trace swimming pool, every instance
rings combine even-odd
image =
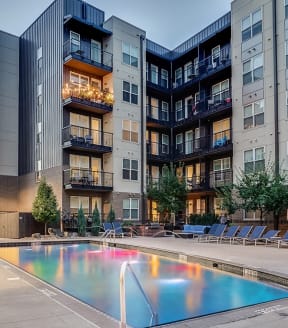
[[[155,255],[142,253],[136,250],[114,248],[93,244],[57,244],[55,245],[37,245],[30,247],[18,247],[0,248],[0,257],[64,291],[69,294],[119,320],[120,318],[119,283],[120,269],[123,262],[128,260],[138,280],[147,294],[157,315],[158,321],[153,324],[163,324],[238,308],[288,297],[288,291],[255,281],[246,280],[240,277],[212,270],[207,269],[196,263],[183,263]],[[127,321],[131,327],[140,328],[150,326],[151,314],[145,300],[130,272],[126,271],[126,287]]]

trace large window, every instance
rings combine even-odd
[[[285,11],[285,19],[287,19],[288,17],[288,0],[286,0],[284,1]]]
[[[70,71],[70,82],[74,85],[80,88],[87,88],[89,85],[89,77],[81,74]]]
[[[70,31],[70,41],[71,53],[75,53],[79,51],[80,51],[80,34],[76,33],[77,32]]]
[[[215,104],[221,102],[226,99],[229,98],[229,79],[227,79],[223,81],[212,86],[212,98]]]
[[[122,139],[126,141],[135,142],[137,143],[138,141],[138,134],[139,126],[138,122],[129,120],[123,120],[122,123]]]
[[[130,102],[128,103],[134,104],[138,104],[138,85],[134,84],[124,81],[123,82],[123,101]]]
[[[176,109],[175,113],[176,115],[176,121],[179,121],[184,119],[184,112],[182,106],[182,100],[178,100],[180,101],[177,101],[175,105]]]
[[[78,213],[79,208],[82,207],[84,213],[87,214],[89,213],[89,197],[81,196],[70,196],[70,212],[73,213]]]
[[[162,153],[168,154],[169,152],[169,136],[165,134],[162,134]]]
[[[243,18],[242,20],[242,24],[241,28],[242,32],[242,42],[246,41],[258,34],[262,32],[262,13],[261,9],[258,9],[250,14],[250,15]]]
[[[258,55],[253,57],[247,61],[243,63],[243,85],[245,85],[249,83],[254,82],[258,80],[263,79],[263,55],[262,53]]]
[[[258,126],[264,124],[264,99],[257,101],[246,106],[244,106],[244,129],[246,129]]]
[[[122,45],[122,57],[123,63],[127,64],[131,66],[138,67],[138,59],[139,55],[138,52],[138,48],[129,44],[123,42]]]
[[[245,173],[249,173],[255,171],[260,171],[264,169],[265,167],[264,148],[265,147],[258,147],[260,148],[255,148],[250,150],[244,151],[244,171]]]
[[[219,159],[213,161],[214,181],[215,188],[216,187],[222,186],[226,183],[231,183],[232,181],[232,176],[230,171],[228,171],[230,168],[230,157],[228,157]]]
[[[123,159],[123,165],[122,174],[122,178],[126,180],[138,180],[138,160]]]
[[[158,67],[155,65],[151,64],[151,82],[155,84],[158,84]]]
[[[185,64],[184,69],[184,81],[185,83],[191,80],[193,75],[194,75],[193,69],[192,62],[187,62],[189,63]]]
[[[191,129],[190,131],[186,131],[185,134],[185,154],[191,154],[193,151],[193,132]]]
[[[168,71],[164,69],[161,69],[161,86],[165,88],[168,88]]]
[[[130,220],[138,220],[139,218],[139,200],[137,199],[130,198],[128,199],[124,199],[123,202],[123,219]]]
[[[177,87],[181,85],[182,85],[182,67],[181,67],[177,69],[176,68],[175,75],[175,85],[173,86]]]
[[[167,102],[162,101],[161,117],[162,120],[164,121],[168,121],[169,119],[169,106]]]
[[[177,153],[183,153],[183,134],[181,133],[182,134],[177,134],[176,137],[176,149]]]

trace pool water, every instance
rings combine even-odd
[[[120,320],[120,292],[119,281],[121,265],[124,261],[128,261],[143,289],[151,302],[153,308],[157,314],[157,318],[152,321],[152,325],[163,324],[210,314],[288,297],[288,290],[274,287],[266,284],[213,270],[207,269],[196,263],[183,263],[155,255],[142,253],[136,250],[121,249],[92,244],[57,244],[55,245],[37,245],[29,247],[18,247],[0,248],[0,257],[60,289],[82,301],[115,318]],[[131,272],[127,270],[125,276],[127,322],[131,327],[140,328],[151,326],[151,312]]]

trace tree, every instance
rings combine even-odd
[[[171,222],[171,214],[176,215],[174,214],[184,209],[186,204],[186,195],[187,193],[185,180],[177,176],[175,172],[175,167],[171,163],[170,167],[164,165],[160,179],[159,177],[159,182],[150,183],[147,187],[147,195],[150,199],[155,201],[157,204],[157,210],[162,216],[167,217],[168,215],[168,221]]]
[[[227,210],[230,215],[238,209],[243,209],[247,211],[260,211],[260,222],[263,223],[263,213],[272,213],[273,215],[274,229],[278,231],[280,214],[284,212],[288,207],[288,188],[287,181],[288,183],[287,175],[282,172],[276,175],[274,165],[267,165],[264,170],[250,172],[248,173],[242,172],[233,186],[225,187],[218,190],[218,196],[222,198],[223,202],[223,208]]]
[[[97,202],[95,202],[95,205],[92,216],[92,223],[91,232],[93,236],[98,236],[100,227],[100,216],[99,211],[97,207]]]
[[[107,222],[113,223],[111,222],[115,221],[115,212],[113,208],[112,209],[112,205],[110,205],[110,209],[108,214],[107,217]]]
[[[58,219],[59,215],[58,207],[56,197],[54,193],[51,185],[47,184],[44,178],[42,178],[38,187],[37,193],[33,203],[32,210],[32,214],[36,221],[44,223],[44,233],[47,234],[47,224],[54,222]]]
[[[77,220],[78,235],[84,237],[86,234],[86,220],[84,214],[83,208],[81,203],[79,210],[78,208],[78,222]]]

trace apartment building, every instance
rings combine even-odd
[[[81,205],[88,218],[96,203],[103,220],[112,206],[117,218],[142,222],[161,219],[154,203],[145,197],[147,183],[158,180],[165,164],[174,163],[177,168],[177,174],[185,179],[188,192],[186,206],[178,216],[183,217],[196,213],[219,212],[221,200],[216,197],[215,188],[235,181],[239,169],[248,170],[255,167],[261,167],[269,160],[280,164],[282,170],[288,167],[287,108],[287,20],[287,0],[234,0],[229,12],[171,51],[146,38],[145,31],[113,16],[106,20],[103,11],[81,0],[55,0],[43,13],[19,38],[19,152],[13,151],[14,156],[19,156],[19,174],[12,172],[17,178],[18,199],[15,208],[20,216],[30,212],[40,179],[44,176],[53,187],[66,224],[72,229],[75,222],[71,219]],[[257,220],[257,213],[239,213],[236,220]],[[16,103],[13,111],[18,114]]]

